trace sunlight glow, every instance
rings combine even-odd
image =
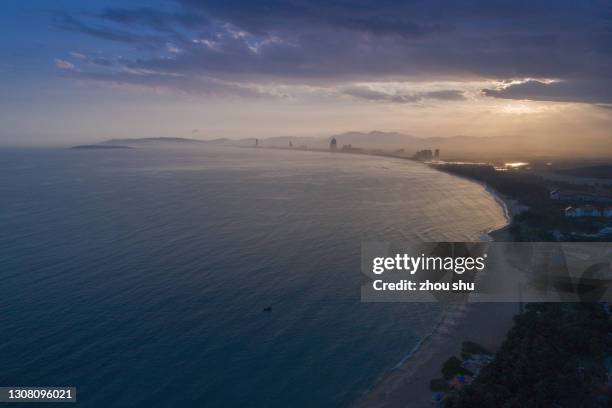
[[[540,106],[536,106],[525,103],[510,103],[503,106],[501,110],[505,113],[510,114],[520,115],[527,114],[532,114],[541,112],[545,109]]]

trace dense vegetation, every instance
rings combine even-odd
[[[461,354],[463,359],[469,358],[473,355],[483,354],[486,355],[490,355],[492,353],[479,344],[471,341],[464,341],[462,344],[462,352]]]
[[[601,407],[608,406],[605,359],[612,346],[609,333],[612,328],[608,315],[600,304],[591,303],[581,304],[547,304],[529,304],[523,313],[515,317],[515,324],[491,364],[485,367],[474,383],[457,394],[449,396],[447,406],[454,408],[463,407],[572,407],[576,406]]]
[[[456,375],[460,374],[467,375],[474,375],[470,371],[465,369],[461,366],[462,362],[459,358],[454,356],[445,361],[441,370],[443,375],[446,380],[450,380]]]
[[[453,408],[464,407],[599,407],[612,406],[611,387],[607,381],[609,369],[612,377],[612,367],[606,368],[605,360],[612,361],[612,325],[607,312],[602,305],[594,303],[567,304],[557,303],[534,303],[526,306],[525,311],[515,318],[515,324],[491,364],[485,367],[471,385],[458,392],[450,393],[446,405]],[[564,240],[586,239],[573,233],[591,232],[601,227],[601,221],[590,219],[568,219],[563,216],[563,209],[567,204],[549,199],[550,188],[572,188],[556,181],[553,187],[542,178],[524,171],[496,171],[492,166],[476,165],[441,165],[439,169],[458,175],[481,181],[506,196],[528,206],[529,210],[514,217],[510,230],[517,241],[553,241],[552,230],[565,232]]]
[[[612,178],[612,165],[598,165],[596,166],[591,166],[579,167],[568,169],[561,169],[556,171],[556,173],[577,177],[598,178]]]
[[[494,167],[490,165],[473,165],[447,164],[436,167],[441,170],[480,181],[485,183],[497,191],[511,198],[515,199],[528,206],[536,206],[549,199],[549,192],[542,178],[522,171],[496,171]]]

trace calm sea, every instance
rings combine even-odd
[[[433,326],[440,311],[435,304],[360,304],[360,245],[363,240],[477,240],[482,232],[505,224],[503,212],[483,187],[413,162],[386,158],[338,154],[247,149],[218,148],[198,150],[162,150],[144,149],[94,151],[61,149],[0,151],[0,386],[77,386],[79,406],[184,407],[283,407],[346,406],[371,386],[381,373],[397,364]],[[261,311],[271,305],[272,313]]]

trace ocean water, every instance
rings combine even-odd
[[[145,149],[96,151],[59,149],[0,151],[0,386],[77,386],[78,406],[185,407],[282,407],[347,406],[367,390],[384,371],[394,366],[431,330],[440,312],[436,304],[360,304],[360,245],[363,240],[477,240],[484,231],[504,225],[503,211],[482,186],[409,161],[367,156],[257,149],[219,148],[196,150]],[[270,314],[261,310],[271,305]]]

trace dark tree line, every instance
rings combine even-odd
[[[528,305],[523,313],[515,317],[515,324],[491,364],[485,367],[473,384],[454,396],[450,396],[446,406],[454,408],[503,407],[607,407],[609,399],[604,360],[612,345],[609,334],[612,327],[607,314],[601,305],[595,303],[575,304],[541,303]]]

